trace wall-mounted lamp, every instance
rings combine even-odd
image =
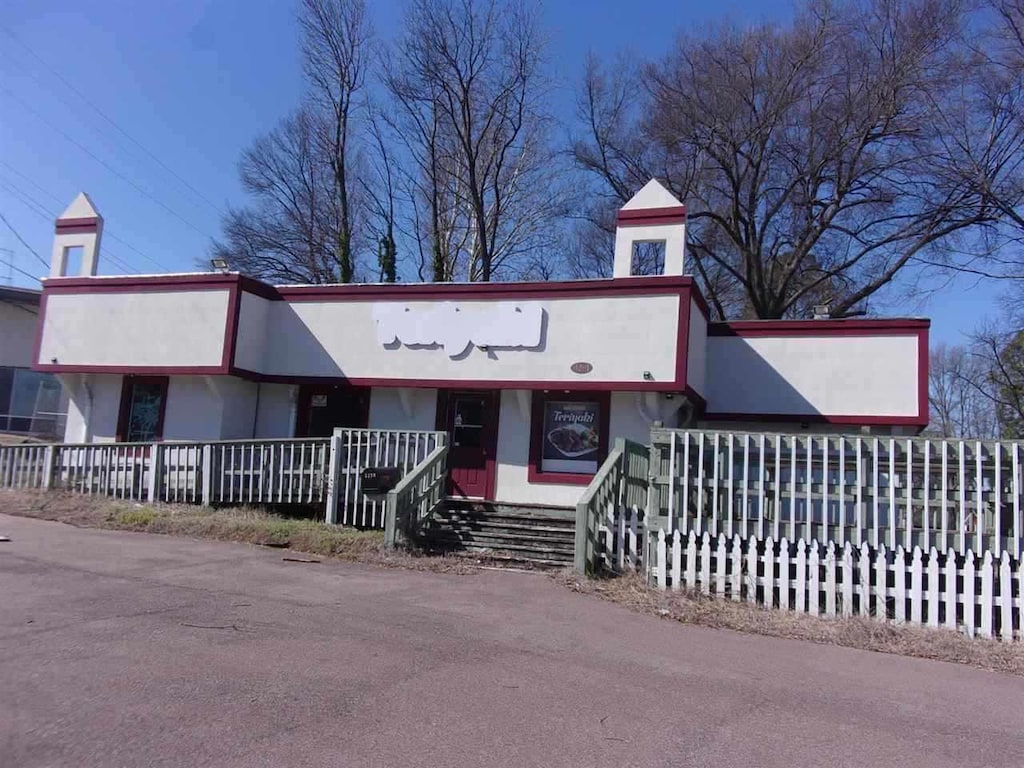
[[[227,272],[229,268],[227,260],[222,258],[214,258],[210,260],[211,267],[216,271],[223,272]]]
[[[643,379],[646,381],[653,381],[654,379],[653,374],[649,371],[644,370],[643,375]]]

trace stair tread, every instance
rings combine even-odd
[[[444,526],[466,530],[480,530],[509,531],[510,536],[518,534],[558,537],[572,539],[575,535],[575,530],[571,528],[560,528],[547,525],[522,525],[512,522],[491,522],[476,520],[455,520],[435,517],[433,521],[437,526]]]
[[[463,548],[479,547],[485,549],[493,549],[515,551],[541,552],[547,554],[554,554],[563,555],[571,560],[573,549],[569,547],[554,548],[523,543],[508,542],[504,541],[492,544],[477,543],[456,538],[454,543],[449,537],[425,536],[426,543],[445,544],[457,543]]]

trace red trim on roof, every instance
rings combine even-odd
[[[709,324],[707,335],[717,337],[729,336],[738,337],[803,337],[826,336],[873,336],[910,335],[930,328],[930,320],[909,318],[905,319],[857,319],[800,320],[762,320],[719,322]]]
[[[687,216],[686,205],[641,209],[620,209],[617,215],[617,226],[633,226],[667,224],[685,223]]]

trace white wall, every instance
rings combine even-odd
[[[0,367],[15,367],[26,368],[31,366],[36,332],[37,308],[32,306],[16,305],[0,301]]]
[[[707,320],[697,304],[692,301],[689,310],[689,332],[687,366],[687,383],[699,394],[706,397],[706,378],[708,343],[707,329],[708,325]]]
[[[259,399],[256,434],[256,438],[289,438],[295,435],[296,402],[298,387],[294,385],[261,383],[259,387]]]
[[[853,336],[805,337],[709,337],[708,342],[708,365],[707,396],[709,413],[881,416],[918,416],[918,339],[916,335],[862,337]]]
[[[220,431],[220,439],[253,439],[256,427],[257,411],[257,384],[234,377],[222,376],[205,377],[220,397],[222,408]]]
[[[267,330],[271,301],[244,291],[241,294],[234,365],[245,370],[260,371],[263,367]]]
[[[674,380],[679,296],[673,295],[548,300],[541,302],[546,310],[546,336],[540,349],[499,350],[483,351],[473,346],[463,359],[452,359],[442,348],[386,348],[379,343],[372,317],[374,302],[270,302],[264,374],[309,376],[346,376],[350,378],[392,378],[401,380],[516,381],[642,381],[644,371],[650,371],[656,382]],[[591,363],[594,369],[586,376],[572,373],[571,364],[582,361]],[[468,311],[475,311],[494,302],[457,302]],[[417,311],[436,304],[422,301],[400,303]]]
[[[49,365],[55,357],[61,365],[172,366],[221,366],[229,295],[227,290],[190,290],[162,292],[55,294],[48,295],[39,362]]]
[[[176,440],[212,440],[219,439],[221,434],[222,408],[220,400],[207,383],[205,376],[172,376],[169,381],[162,438],[167,441]]]
[[[69,443],[92,442],[115,442],[120,405],[122,379],[120,375],[71,374],[59,376],[69,399],[64,441]]]
[[[525,408],[521,407],[516,390],[503,390],[501,394],[497,448],[497,462],[495,484],[495,500],[512,503],[539,504],[568,507],[575,506],[585,487],[577,485],[545,484],[532,484],[528,482],[528,471],[530,435],[531,398],[528,392],[525,402]]]
[[[408,388],[403,389],[374,387],[371,391],[368,427],[372,429],[397,429],[434,431],[436,423],[437,390]]]
[[[496,485],[495,496],[498,502],[547,504],[555,506],[575,506],[587,486],[528,482],[528,469],[530,442],[532,393],[525,392],[525,402],[521,405],[518,391],[506,390],[501,393],[497,455]],[[668,400],[660,393],[613,392],[610,397],[609,434],[609,449],[613,446],[616,438],[625,438],[646,445],[649,441],[652,421],[656,419],[666,421],[681,404],[680,398]]]

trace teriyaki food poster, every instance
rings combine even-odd
[[[589,474],[596,473],[598,466],[600,415],[600,404],[591,402],[549,402],[545,404],[544,433],[541,471]]]

